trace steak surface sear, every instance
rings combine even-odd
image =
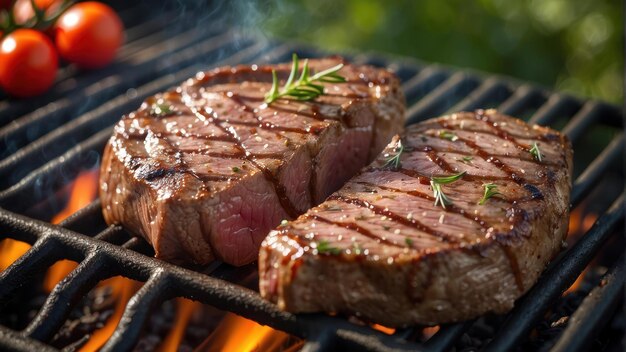
[[[280,99],[267,106],[263,97],[272,87],[272,69],[276,70],[282,84],[290,73],[291,64],[225,67],[198,74],[173,90],[148,98],[138,110],[122,117],[105,149],[101,168],[100,193],[105,221],[110,224],[121,224],[131,232],[144,237],[152,244],[158,258],[181,264],[206,264],[216,258],[237,266],[257,260],[260,243],[270,230],[284,219],[292,219],[323,200],[373,159],[402,127],[404,102],[398,79],[388,71],[368,66],[345,65],[338,73],[348,80],[344,83],[325,83],[325,94],[310,102]],[[333,57],[308,61],[312,74],[342,63],[342,58]]]
[[[283,309],[294,312],[340,312],[392,327],[462,321],[490,312],[503,313],[512,308],[514,301],[531,287],[550,259],[559,252],[567,232],[571,186],[572,148],[566,137],[551,129],[525,123],[492,110],[477,110],[431,119],[409,127],[401,137],[396,136],[378,158],[323,203],[291,222],[279,226],[263,241],[259,259],[260,293]],[[463,174],[458,180],[439,185],[450,203],[436,205],[431,181],[433,177]],[[480,204],[486,184],[494,184],[498,193]],[[541,154],[541,161],[530,151],[536,143]],[[399,152],[399,163],[392,162]]]

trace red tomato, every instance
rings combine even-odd
[[[31,0],[16,0],[13,9],[14,18],[16,23],[21,24],[26,22],[34,16],[34,12],[33,8],[31,4]],[[35,0],[34,2],[39,9],[45,10],[46,15],[49,16],[53,14],[58,10],[62,3],[62,1],[58,0]]]
[[[0,44],[0,85],[7,93],[19,97],[28,97],[42,93],[49,89],[54,82],[58,66],[58,57],[53,45],[49,38],[40,32],[29,29],[18,29],[5,37]]]
[[[82,2],[72,6],[59,18],[54,28],[56,46],[61,57],[84,68],[98,68],[109,64],[114,58],[115,54],[123,39],[123,24],[113,9],[106,5],[98,2]]]

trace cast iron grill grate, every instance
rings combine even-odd
[[[50,197],[83,170],[94,168],[114,124],[123,113],[133,110],[148,96],[173,86],[203,69],[228,64],[289,61],[292,51],[303,57],[323,56],[323,52],[302,45],[268,41],[229,29],[224,21],[214,20],[211,26],[200,28],[192,21],[180,21],[174,28],[162,29],[175,10],[163,8],[153,17],[148,5],[120,3],[118,9],[127,27],[127,42],[114,65],[101,71],[82,74],[69,65],[61,70],[61,78],[54,91],[36,99],[23,101],[0,100],[0,240],[9,238],[29,243],[33,247],[0,275],[0,309],[11,302],[16,292],[58,260],[71,259],[80,265],[54,288],[39,312],[23,331],[15,331],[0,325],[0,349],[54,351],[47,343],[59,329],[78,299],[102,280],[118,275],[145,283],[131,299],[115,332],[102,350],[130,350],[136,344],[152,307],[170,298],[187,297],[306,339],[306,350],[341,348],[373,350],[411,350],[442,351],[450,349],[474,322],[446,325],[424,344],[411,341],[412,329],[401,329],[389,336],[367,327],[355,325],[342,318],[322,315],[295,315],[279,311],[255,292],[235,284],[242,271],[254,271],[252,267],[236,269],[220,264],[200,272],[171,265],[151,258],[151,250],[144,241],[131,237],[120,227],[106,227],[101,217],[100,204],[96,201],[56,226],[42,220],[59,208]],[[508,79],[421,63],[414,60],[356,53],[346,56],[353,62],[387,67],[401,78],[409,107],[407,125],[447,112],[492,107],[535,123],[560,127],[571,139],[577,152],[593,142],[601,144],[601,151],[586,158],[576,155],[572,207],[577,208],[598,187],[607,172],[621,172],[621,160],[624,141],[621,113],[615,106],[596,101],[586,101]],[[623,226],[625,197],[617,192],[607,192],[602,196],[607,206],[589,231],[551,263],[537,283],[517,304],[486,349],[495,351],[512,349],[526,339],[531,329],[592,260],[598,252]],[[552,349],[558,351],[585,348],[608,321],[622,294],[625,277],[621,257],[612,266],[599,286],[582,303]],[[593,131],[598,128],[608,132],[609,140],[598,140]]]

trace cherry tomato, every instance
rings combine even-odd
[[[24,24],[29,20],[34,17],[34,11],[30,0],[17,0],[13,7],[13,11],[15,22],[18,24]],[[35,5],[40,9],[45,11],[46,15],[49,16],[53,14],[58,10],[62,3],[62,1],[58,0],[35,0]]]
[[[0,44],[0,86],[8,93],[17,97],[29,97],[42,93],[51,87],[54,82],[58,66],[58,57],[53,45],[49,38],[42,33],[31,29],[18,29],[6,36]]]
[[[114,58],[115,54],[123,39],[123,24],[113,9],[106,5],[98,2],[82,2],[72,6],[59,18],[54,29],[56,46],[61,57],[83,68],[98,68],[109,64]]]

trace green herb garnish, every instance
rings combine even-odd
[[[405,243],[407,246],[412,248],[413,246],[413,239],[409,238],[410,237],[405,237]]]
[[[149,113],[153,116],[157,116],[161,117],[170,115],[174,113],[175,111],[174,107],[172,105],[164,103],[157,103],[151,105]]]
[[[446,184],[454,182],[458,180],[463,177],[466,173],[466,171],[464,171],[457,174],[449,176],[435,176],[431,178],[435,183],[442,184]]]
[[[473,159],[473,157],[471,156],[466,156],[462,158],[462,161],[465,163],[471,163],[471,162]]]
[[[282,97],[288,96],[303,101],[312,100],[324,93],[324,86],[316,83],[328,82],[329,83],[339,83],[346,82],[346,79],[337,72],[344,66],[342,63],[311,76],[307,59],[304,62],[302,72],[298,80],[294,80],[299,70],[299,61],[298,57],[294,52],[291,72],[283,88],[279,90],[276,71],[272,69],[272,74],[273,82],[271,90],[265,95],[265,102],[269,104]]]
[[[319,254],[327,254],[338,255],[342,253],[341,249],[334,247],[330,246],[329,242],[325,240],[323,240],[318,242],[316,247]]]
[[[445,139],[449,140],[454,142],[454,141],[458,140],[458,136],[452,132],[441,130],[439,133],[439,137]]]
[[[400,168],[401,164],[401,155],[404,151],[404,148],[401,139],[395,149],[396,153],[394,156],[390,156],[383,167],[389,167],[393,170],[397,170]]]
[[[497,185],[496,185],[492,183],[488,183],[486,184],[482,184],[485,189],[483,197],[479,202],[480,203],[477,204],[482,205],[490,198],[496,195],[502,194],[498,192]]]
[[[235,166],[236,167],[232,167],[232,171],[236,173],[237,173],[241,171],[239,167]]]
[[[450,176],[432,177],[430,183],[433,190],[433,197],[436,199],[434,204],[436,207],[439,203],[445,210],[447,205],[452,204],[451,200],[446,196],[442,189],[442,185],[454,182],[458,180],[463,177],[466,173],[464,170],[463,172]]]
[[[529,151],[531,155],[533,155],[534,158],[540,162],[542,161],[542,154],[537,143],[535,142],[534,142],[532,147]]]

